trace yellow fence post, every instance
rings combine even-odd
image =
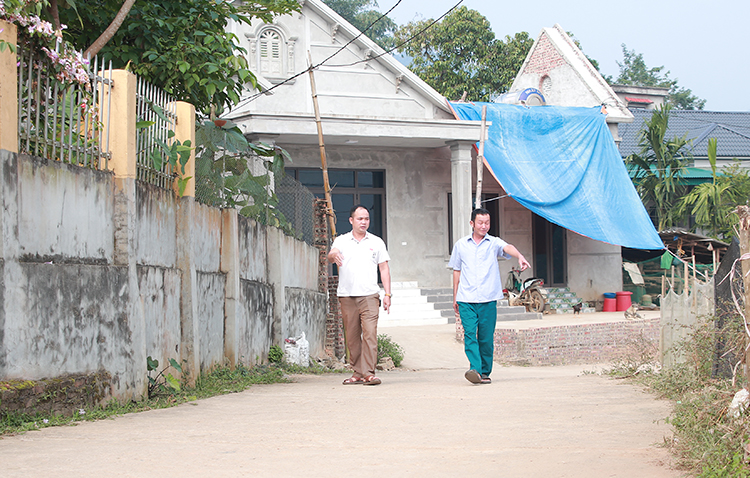
[[[0,52],[0,149],[18,154],[18,113],[17,55],[7,47],[4,51]],[[17,27],[13,24],[0,20],[0,39],[14,46],[17,41]]]
[[[195,107],[191,104],[186,102],[178,101],[176,104],[176,113],[177,117],[175,129],[175,139],[183,144],[189,139],[192,149],[189,162],[185,166],[184,173],[180,173],[180,178],[191,178],[189,179],[182,195],[184,197],[195,197],[195,126],[196,116]],[[175,179],[174,189],[179,197],[178,182]]]
[[[109,104],[111,109],[108,113],[111,120],[108,131],[110,143],[110,149],[112,156],[109,162],[109,169],[115,173],[115,177],[135,179],[137,174],[136,163],[137,152],[136,147],[136,76],[124,70],[112,70],[112,77],[114,84],[111,89],[105,89],[104,99],[102,103],[102,108]],[[111,95],[112,100],[108,101],[107,95]],[[106,117],[106,113],[103,112],[102,117]]]

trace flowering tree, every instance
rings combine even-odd
[[[88,63],[78,51],[68,43],[63,41],[63,25],[56,29],[51,22],[41,19],[39,15],[49,7],[49,2],[45,0],[0,0],[0,18],[18,26],[18,42],[22,45],[45,53],[55,73],[55,77],[63,84],[76,83],[89,88],[89,77],[85,67]],[[15,49],[15,45],[0,44],[0,48],[8,48]]]
[[[208,114],[212,108],[221,111],[236,104],[247,87],[254,88],[256,83],[255,77],[249,69],[245,51],[234,34],[226,29],[228,22],[248,24],[256,17],[269,22],[276,16],[300,9],[296,0],[261,0],[238,2],[207,0],[156,0],[136,2],[129,11],[118,28],[114,29],[112,19],[120,17],[124,6],[123,0],[100,0],[95,8],[59,8],[60,21],[69,25],[64,36],[81,49],[88,49],[100,44],[99,56],[105,61],[112,61],[114,68],[126,68],[153,84],[162,88],[177,99],[193,104],[200,113]],[[106,30],[112,32],[105,45],[101,37]]]

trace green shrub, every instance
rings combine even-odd
[[[399,367],[404,357],[403,349],[388,336],[384,334],[378,334],[378,353],[377,357],[379,361],[386,357],[390,357],[396,367]]]
[[[282,348],[277,345],[272,345],[269,350],[268,357],[269,362],[278,364],[282,363],[284,353]]]

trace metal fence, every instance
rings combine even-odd
[[[101,104],[102,98],[110,99],[109,91],[113,84],[111,63],[105,68],[101,68],[96,57],[88,70],[90,81],[86,87],[78,84],[64,85],[49,73],[48,57],[18,45],[18,151],[31,155],[97,169],[107,169],[111,155],[109,151],[109,107]]]
[[[300,182],[289,176],[283,175],[279,178],[262,172],[265,168],[258,163],[264,159],[256,158],[249,169],[255,173],[256,177],[263,177],[267,179],[259,182],[269,185],[262,187],[268,191],[263,194],[265,200],[259,204],[251,196],[229,197],[234,189],[227,186],[227,182],[237,181],[229,171],[214,171],[204,173],[201,167],[196,167],[196,202],[215,207],[235,207],[242,211],[246,208],[237,204],[247,204],[259,206],[250,217],[264,224],[274,224],[295,237],[314,246],[314,195]],[[219,161],[215,165],[222,165],[225,161]],[[272,193],[276,196],[274,200]]]
[[[276,183],[276,192],[278,199],[278,208],[295,232],[297,237],[310,245],[314,245],[314,204],[315,198],[308,188],[290,176],[285,175]]]
[[[167,144],[170,140],[169,132],[174,131],[176,123],[176,103],[175,99],[159,88],[138,77],[136,89],[136,108],[137,122],[136,145],[137,150],[136,179],[166,189],[171,189],[175,178],[175,173],[168,162]]]

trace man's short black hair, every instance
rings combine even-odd
[[[350,217],[353,217],[357,209],[362,208],[368,211],[368,215],[369,213],[369,209],[365,206],[361,204],[355,204],[350,210]]]
[[[474,222],[477,215],[490,215],[489,211],[483,208],[477,208],[472,211],[471,217],[471,221]]]

